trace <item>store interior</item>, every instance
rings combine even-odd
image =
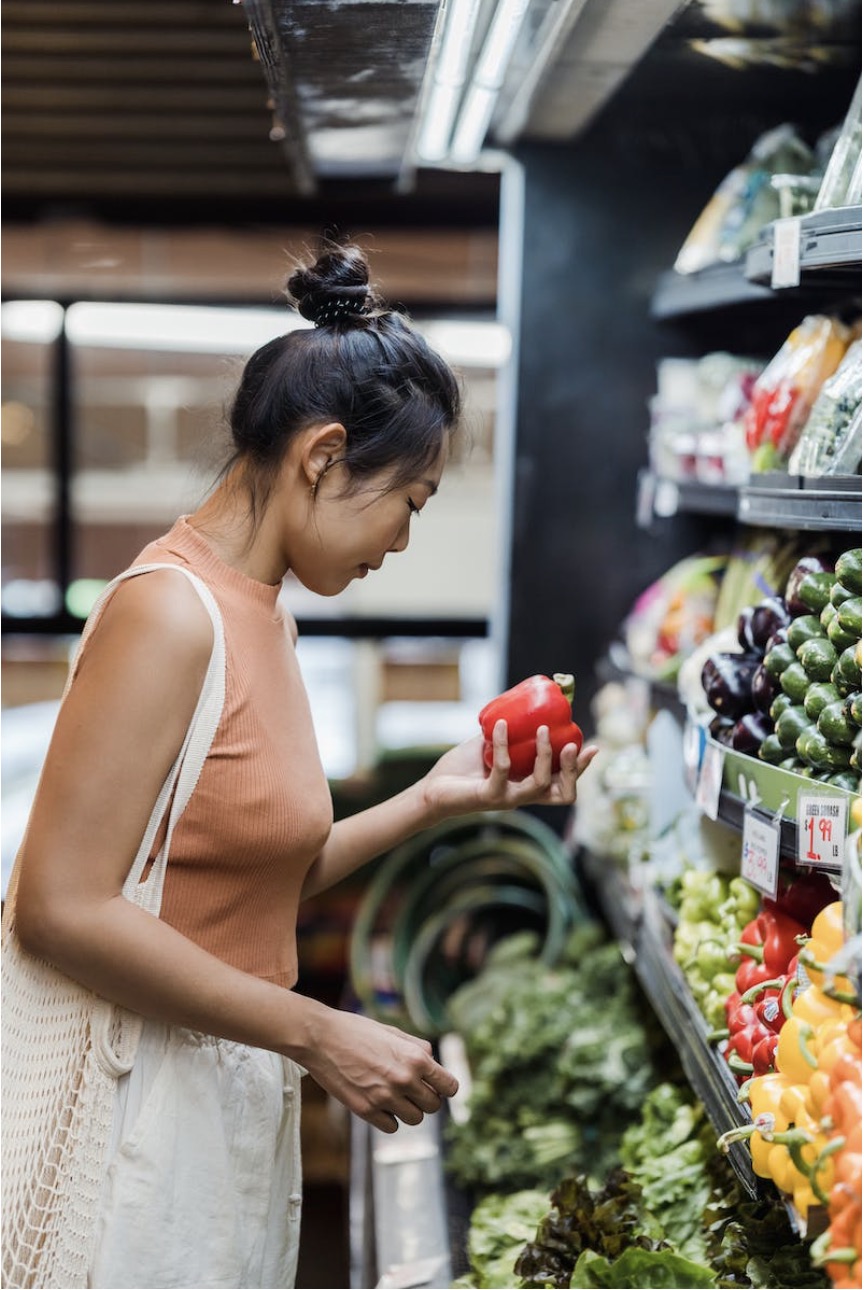
[[[853,0],[421,0],[415,3],[153,0],[147,5],[6,0],[2,30],[2,858],[4,895],[80,630],[102,585],[205,496],[227,453],[226,409],[247,355],[295,323],[283,296],[289,269],[329,237],[358,241],[369,254],[375,281],[454,366],[466,409],[439,494],[412,531],[410,550],[328,601],[287,577],[280,596],[299,624],[298,653],[338,819],[412,782],[444,749],[477,732],[480,708],[526,676],[574,674],[573,718],[601,749],[572,809],[542,808],[423,840],[302,908],[299,990],[428,1035],[464,1078],[452,1110],[387,1144],[312,1085],[303,1104],[305,1212],[297,1287],[612,1285],[591,1257],[614,1260],[622,1250],[597,1236],[604,1171],[625,1164],[655,1208],[632,1248],[685,1258],[715,1278],[685,1284],[844,1287],[842,1268],[825,1256],[834,1218],[821,1156],[808,1198],[757,1167],[750,1108],[729,1058],[728,1018],[695,972],[686,905],[703,879],[716,885],[697,918],[707,940],[736,941],[761,902],[803,879],[819,893],[800,934],[816,938],[815,913],[842,906],[844,1026],[860,1004],[861,6]],[[674,1225],[647,1152],[646,1107],[662,1137],[692,1194],[702,1195],[725,1242]],[[596,1238],[555,1263],[538,1235],[555,1186],[578,1174],[583,1190],[568,1196]],[[526,1111],[517,1137],[539,1144],[534,1162],[498,1143],[493,1093],[514,1118],[528,1059],[560,1092]],[[553,1007],[605,1049],[574,1049],[582,1076],[557,1063]],[[510,1044],[490,1045],[481,1022],[511,998]],[[837,711],[830,738],[806,708],[816,685]],[[593,1009],[576,1007],[577,954],[595,973]],[[604,990],[619,1006],[620,1047],[596,1018]],[[704,932],[719,908],[732,906],[744,875],[739,921]],[[772,631],[756,632],[754,609],[772,600]],[[649,1260],[625,1285],[656,1285]],[[497,1230],[495,1204],[522,1195]],[[718,1162],[729,1172],[722,1204],[713,1174]],[[794,387],[794,406],[760,403]],[[763,1235],[747,1245],[744,1209]],[[786,693],[801,725],[776,707]]]

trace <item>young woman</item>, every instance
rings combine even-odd
[[[435,497],[460,413],[457,385],[449,368],[399,314],[388,310],[369,288],[367,261],[355,247],[334,247],[289,279],[290,298],[314,327],[275,339],[253,355],[245,368],[231,414],[234,454],[206,502],[142,552],[135,564],[181,565],[202,579],[218,602],[226,639],[226,697],[217,733],[190,801],[174,832],[158,919],[123,897],[122,889],[156,798],[184,739],[210,658],[214,628],[195,586],[169,567],[119,582],[82,652],[56,725],[16,875],[15,926],[23,949],[145,1020],[133,1067],[117,1081],[113,1134],[88,1282],[92,1287],[293,1286],[299,1229],[299,1076],[305,1071],[355,1114],[388,1133],[438,1110],[457,1084],[423,1039],[295,993],[297,906],[421,829],[462,813],[543,803],[570,804],[594,749],[566,748],[554,776],[547,730],[541,731],[533,775],[509,783],[506,723],[496,727],[494,768],[484,769],[480,735],[447,752],[421,781],[392,799],[336,824],[294,649],[296,628],[276,602],[288,570],[309,590],[330,597],[407,547],[411,520]]]

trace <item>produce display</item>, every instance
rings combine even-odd
[[[802,557],[789,575],[783,594],[773,594],[740,612],[737,627],[738,651],[716,651],[706,658],[700,676],[709,707],[717,714],[709,727],[714,739],[735,749],[800,774],[855,792],[861,781],[861,548],[842,551],[835,561],[821,556]]]
[[[532,773],[537,753],[536,736],[540,725],[548,726],[553,757],[553,771],[558,771],[560,754],[565,745],[572,743],[581,749],[583,738],[581,729],[573,720],[571,707],[575,691],[575,680],[571,674],[555,673],[552,678],[538,674],[524,680],[491,701],[482,708],[478,718],[484,737],[483,755],[487,768],[493,764],[493,731],[497,720],[507,720],[510,763],[509,779],[522,780]]]
[[[826,381],[816,399],[796,445],[791,452],[788,468],[790,473],[814,476],[860,473],[861,459],[862,344],[859,338],[852,342],[834,374]]]

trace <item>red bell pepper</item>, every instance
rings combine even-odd
[[[555,673],[552,679],[541,674],[530,677],[495,698],[480,711],[478,719],[484,736],[483,756],[485,765],[490,768],[493,764],[493,730],[497,720],[504,719],[507,723],[510,766],[508,779],[523,780],[532,773],[537,755],[536,737],[539,726],[548,725],[552,752],[552,772],[560,768],[560,753],[566,744],[575,744],[580,751],[584,739],[580,727],[573,721],[571,708],[575,685],[573,675]]]
[[[797,920],[775,908],[763,908],[757,916],[742,930],[738,946],[739,953],[755,960],[767,970],[767,978],[785,974],[792,958],[798,953],[799,947],[798,937],[807,936],[807,928]]]

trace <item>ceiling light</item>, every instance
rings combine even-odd
[[[466,78],[466,71],[481,0],[451,0],[446,6],[443,35],[435,61],[432,85],[425,105],[424,116],[416,146],[418,157],[425,161],[440,161],[446,157],[452,126]]]
[[[453,160],[461,164],[467,164],[475,160],[482,148],[495,105],[522,23],[531,0],[500,0],[489,26],[455,130],[450,155]]]

